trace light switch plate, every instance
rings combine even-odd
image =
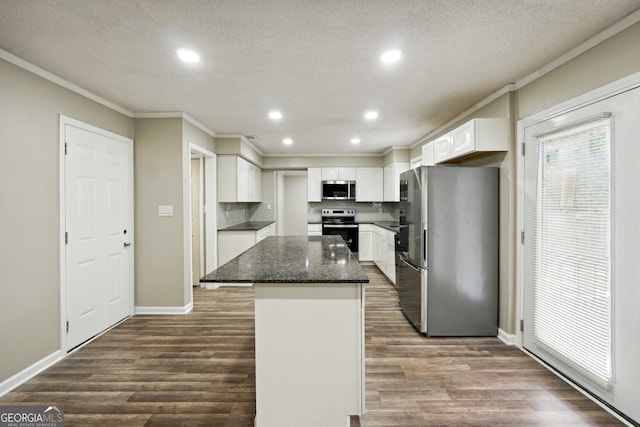
[[[161,217],[173,216],[173,205],[159,205],[158,208],[158,215]]]

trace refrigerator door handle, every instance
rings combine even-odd
[[[425,229],[423,229],[422,243],[423,245],[423,260],[426,265],[427,259],[427,230]]]
[[[412,269],[417,272],[420,272],[420,268],[417,267],[408,262],[401,256],[399,258],[401,262]]]

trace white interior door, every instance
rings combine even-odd
[[[71,349],[125,318],[131,314],[133,254],[132,163],[132,145],[129,141],[65,123],[64,132],[66,146],[65,167],[65,226],[67,237],[65,246],[67,350]]]
[[[637,403],[640,392],[640,345],[637,338],[640,331],[640,312],[637,308],[640,297],[640,265],[637,255],[640,251],[640,143],[640,89],[634,89],[530,125],[524,128],[525,155],[524,166],[524,228],[525,232],[523,278],[524,290],[524,347],[636,422],[640,421],[640,407]]]

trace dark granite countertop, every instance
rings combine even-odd
[[[359,222],[359,224],[371,224],[376,225],[391,231],[396,232],[399,230],[399,225],[398,221],[373,221],[369,222]]]
[[[276,221],[248,221],[241,223],[237,224],[218,229],[218,231],[257,231],[274,223]]]
[[[368,283],[369,279],[363,271],[356,257],[348,248],[341,236],[272,236],[263,240],[248,250],[202,278],[201,282],[269,283]]]

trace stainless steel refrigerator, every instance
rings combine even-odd
[[[498,168],[486,167],[423,166],[400,174],[400,228],[396,238],[396,281],[401,309],[409,321],[420,331],[429,336],[496,336],[498,316],[499,174]]]

